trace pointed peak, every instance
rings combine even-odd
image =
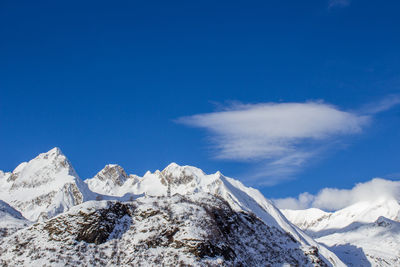
[[[219,171],[218,170],[215,174],[218,178],[223,177],[223,174]]]
[[[124,170],[120,165],[116,164],[109,164],[105,165],[105,166],[102,171],[110,169],[122,170],[123,172]]]
[[[55,147],[53,148],[46,153],[46,154],[50,154],[59,155],[63,154],[60,148],[59,147]]]
[[[113,181],[113,183],[120,185],[122,185],[129,177],[125,171],[120,165],[114,164],[107,164],[101,171],[97,173],[95,177],[101,180],[106,181],[104,180],[109,180]]]
[[[46,153],[49,153],[62,154],[62,152],[60,148],[59,147],[55,147],[53,148]]]
[[[55,147],[53,148],[47,152],[39,154],[38,158],[46,159],[51,158],[55,158],[59,156],[64,156],[65,158],[65,155],[64,155],[59,147]]]

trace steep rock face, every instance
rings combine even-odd
[[[28,162],[21,163],[12,173],[3,173],[3,178],[0,179],[0,198],[6,201],[13,207],[20,212],[27,218],[32,221],[40,220],[52,217],[67,210],[73,206],[90,199],[94,199],[95,195],[89,190],[87,186],[77,175],[71,164],[58,148],[54,148],[46,153],[42,153],[37,157]]]
[[[38,223],[0,241],[0,262],[2,266],[39,266],[45,264],[49,266],[81,265],[88,266],[250,266],[281,266],[286,264],[294,266],[325,266],[330,265],[315,247],[305,247],[289,234],[276,227],[267,225],[252,213],[233,210],[227,202],[219,197],[203,193],[198,193],[186,196],[176,195],[172,197],[143,197],[133,202],[90,201],[75,207],[69,211],[45,222]]]
[[[127,187],[132,185],[132,182],[137,182],[135,176],[133,175],[128,176],[125,171],[121,166],[114,164],[107,165],[99,172],[92,178],[84,180],[87,185],[88,183],[89,188],[96,188],[96,192],[100,194],[108,195],[121,196],[129,192],[129,190],[126,190],[123,186]],[[128,182],[126,181],[131,180]]]
[[[219,172],[209,175],[205,174],[202,170],[189,166],[180,166],[173,162],[162,171],[157,171],[153,173],[148,172],[142,177],[135,176],[135,179],[128,179],[122,186],[118,187],[118,195],[121,196],[127,193],[140,194],[145,194],[149,196],[167,196],[169,190],[171,195],[177,194],[186,195],[190,195],[199,192],[208,193],[223,198],[236,212],[249,212],[253,213],[265,223],[269,226],[277,228],[284,232],[287,232],[303,245],[309,247],[316,247],[320,252],[320,254],[333,264],[340,265],[340,260],[332,253],[324,247],[320,245],[295,227],[283,216],[279,210],[256,189],[246,187],[239,181],[224,176]],[[107,194],[113,194],[114,190],[110,188],[110,193],[102,191],[105,188],[96,188],[95,178],[89,183],[89,187],[92,191]]]
[[[398,201],[391,197],[384,197],[378,200],[359,202],[343,209],[333,212],[325,212],[318,209],[296,210],[282,210],[289,220],[307,233],[315,238],[319,242],[325,245],[345,262],[349,266],[400,266],[400,205]]]
[[[0,201],[0,239],[9,235],[10,235],[19,230],[26,227],[31,224],[31,223],[22,216],[21,213],[16,210],[10,206],[5,202],[1,200]]]

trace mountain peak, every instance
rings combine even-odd
[[[122,167],[116,164],[107,164],[95,177],[102,181],[111,181],[111,182],[120,186],[126,181],[129,177],[125,171]]]
[[[62,152],[60,148],[59,147],[55,147],[50,150],[44,153],[39,154],[39,156],[37,157],[46,159],[49,158],[54,158],[60,156],[65,156]]]
[[[191,166],[181,166],[175,163],[171,163],[161,172],[162,176],[168,180],[170,182],[177,184],[187,183],[197,178],[198,179],[205,176],[206,175],[201,169]]]
[[[27,219],[35,221],[41,218],[51,217],[77,204],[81,203],[85,200],[93,197],[93,195],[77,174],[72,165],[57,146],[47,152],[39,154],[38,156],[28,162],[21,163],[7,178],[2,186],[5,190],[0,193],[0,198],[5,200],[12,206],[21,212]],[[29,194],[24,193],[28,190]]]
[[[97,193],[104,194],[119,195],[118,193],[125,184],[130,180],[130,182],[136,181],[137,177],[134,175],[128,175],[125,171],[120,165],[116,164],[108,164],[93,177],[85,180],[85,183],[91,188],[96,188],[95,192]],[[128,187],[132,186],[131,183]]]
[[[180,165],[175,162],[172,162],[168,165],[167,166],[165,169],[174,168],[182,167]]]
[[[238,181],[224,176],[219,172],[207,175],[201,169],[190,166],[181,166],[175,163],[171,163],[162,171],[157,171],[153,173],[148,173],[143,177],[132,176],[131,180],[121,166],[114,164],[107,165],[94,177],[83,182],[77,175],[71,175],[72,166],[59,149],[55,148],[21,166],[17,177],[6,184],[7,189],[0,198],[4,199],[23,214],[28,220],[36,221],[46,220],[88,200],[97,199],[98,195],[94,193],[121,197],[127,194],[146,195],[145,200],[149,197],[170,199],[181,196],[195,196],[206,195],[216,199],[224,199],[234,212],[250,212],[261,220],[269,227],[274,227],[282,232],[283,236],[287,236],[284,232],[288,233],[306,250],[316,254],[314,247],[318,250],[320,255],[329,260],[340,263],[336,256],[320,246],[291,225],[273,205],[261,195],[259,191],[246,187]]]
[[[79,178],[75,171],[70,162],[67,158],[61,151],[57,146],[47,152],[39,154],[38,156],[28,162],[24,162],[18,165],[14,170],[9,178],[9,182],[12,182],[12,188],[25,187],[36,187],[58,179],[71,178],[68,180]]]

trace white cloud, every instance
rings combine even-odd
[[[259,163],[254,173],[245,175],[265,185],[271,185],[279,182],[282,178],[286,179],[318,152],[320,148],[336,137],[353,134],[360,133],[370,117],[340,110],[334,106],[320,102],[308,102],[304,103],[273,103],[251,104],[235,104],[222,111],[179,118],[178,122],[190,126],[203,128],[211,132],[211,141],[215,150],[215,158]],[[258,181],[266,177],[271,178]]]
[[[338,210],[362,201],[373,201],[382,198],[393,198],[400,199],[400,181],[392,181],[379,178],[376,178],[364,183],[358,183],[351,189],[323,188],[318,194],[313,195],[306,192],[301,194],[296,198],[291,198],[275,199],[274,202],[279,208],[286,209],[304,209],[313,207],[325,210]]]
[[[298,145],[307,141],[324,140],[334,136],[359,133],[368,120],[368,116],[363,116],[340,110],[333,106],[323,103],[310,102],[306,103],[286,103],[242,104],[236,105],[224,111],[197,115],[180,118],[178,122],[191,126],[204,128],[210,131],[214,136],[213,140],[218,151],[217,157],[224,159],[247,160],[272,158],[276,159],[275,164],[281,164],[288,161],[301,163],[305,153],[294,153]]]
[[[310,194],[306,192],[299,195],[298,198],[288,197],[289,198],[274,199],[273,201],[278,208],[285,209],[296,209],[294,210],[302,209],[306,209],[311,207],[311,205],[310,205],[315,198],[315,196]]]

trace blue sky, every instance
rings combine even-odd
[[[151,1],[25,1],[0,1],[0,170],[11,171],[19,163],[57,146],[67,155],[82,178],[91,177],[107,163],[118,163],[130,173],[143,174],[148,170],[161,169],[171,162],[197,166],[208,172],[220,171],[260,189],[268,197],[276,198],[296,195],[305,191],[313,193],[324,187],[350,188],[356,183],[378,177],[400,179],[400,104],[400,22],[398,1],[371,1],[320,0],[316,1]]]

